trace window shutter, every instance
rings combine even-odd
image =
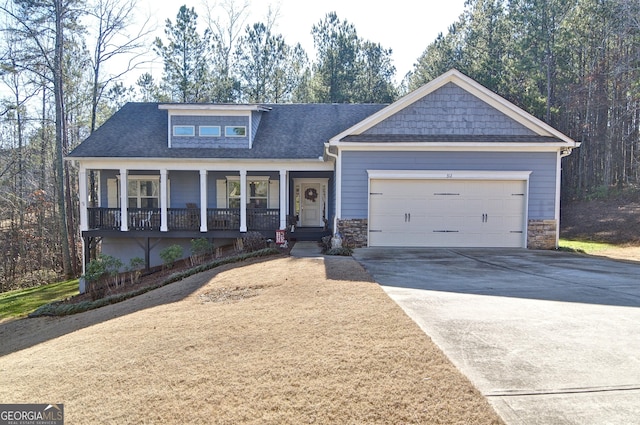
[[[217,179],[216,182],[216,208],[227,208],[227,187],[225,179]]]
[[[268,203],[268,208],[273,209],[279,208],[279,181],[275,180],[269,180]]]
[[[116,208],[119,206],[118,187],[118,179],[107,179],[107,208]]]

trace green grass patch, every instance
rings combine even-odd
[[[78,294],[78,279],[55,283],[19,290],[15,290],[3,293],[0,293],[0,319],[20,317],[26,316],[31,312],[44,305],[73,296]]]
[[[586,241],[580,241],[560,239],[559,244],[559,249],[572,252],[578,252],[587,254],[591,254],[608,249],[615,248],[615,245],[600,242]]]

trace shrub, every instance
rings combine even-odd
[[[243,251],[243,238],[236,238],[236,239],[234,242],[234,250],[237,254],[238,253]]]
[[[183,257],[183,249],[180,245],[174,244],[160,251],[159,255],[163,262],[163,266],[168,269],[172,268],[174,263],[178,260]]]
[[[114,286],[119,286],[119,271],[123,264],[119,259],[108,255],[101,254],[96,258],[90,261],[88,265],[84,276],[88,291],[92,299],[98,299],[103,297],[109,287],[109,281],[113,282]]]
[[[196,239],[191,239],[191,255],[190,259],[191,261],[191,265],[197,265],[203,263],[206,258],[206,256],[212,254],[213,247],[209,240],[205,238],[200,238]]]
[[[344,246],[340,248],[334,248],[329,250],[325,252],[326,255],[343,256],[351,256],[353,252],[353,249]]]
[[[129,266],[127,267],[127,271],[129,272],[131,284],[134,284],[138,282],[140,278],[142,272],[142,268],[145,264],[145,260],[139,257],[135,257],[130,260]]]
[[[267,241],[265,237],[259,232],[248,232],[243,236],[242,240],[243,252],[252,252],[267,248]]]

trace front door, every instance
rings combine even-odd
[[[322,183],[309,182],[307,183],[301,183],[300,189],[301,193],[300,208],[300,226],[305,227],[319,227],[324,226],[323,217],[323,211],[325,204],[322,193]]]

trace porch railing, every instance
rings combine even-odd
[[[90,229],[120,230],[121,224],[121,210],[118,208],[87,208],[88,216],[88,225]]]
[[[200,230],[200,209],[190,208],[171,208],[167,210],[168,216],[168,226],[169,230]]]
[[[207,213],[207,227],[209,231],[224,230],[240,230],[240,210],[236,208],[208,208]],[[168,208],[167,213],[167,224],[169,230],[200,230],[200,208]],[[87,208],[88,216],[88,225],[90,229],[115,230],[121,230],[121,208]],[[159,230],[161,222],[161,210],[154,208],[129,208],[127,212],[128,224],[130,230]],[[279,228],[280,222],[280,209],[252,208],[247,208],[247,230],[275,230]]]
[[[160,209],[156,208],[130,208],[127,210],[128,220],[128,225],[130,229],[141,230],[159,230],[161,220],[160,213]]]
[[[279,229],[280,220],[279,219],[280,213],[279,209],[255,208],[247,208],[247,226],[248,230],[272,230]]]
[[[208,230],[238,230],[240,227],[240,210],[237,208],[218,208],[214,209],[207,209],[207,224]]]

